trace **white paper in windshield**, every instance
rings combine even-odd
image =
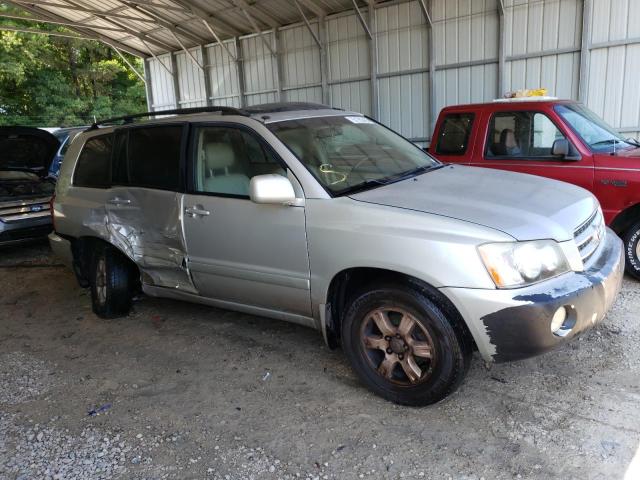
[[[353,123],[360,124],[373,124],[374,122],[369,119],[365,117],[359,116],[347,116],[346,119]]]

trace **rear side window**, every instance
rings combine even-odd
[[[453,113],[445,116],[437,139],[435,154],[448,155],[462,155],[466,152],[473,124],[474,118],[474,113]]]
[[[76,186],[94,188],[108,188],[110,185],[110,161],[112,146],[112,135],[105,135],[91,138],[86,142],[78,159],[74,175],[73,184]]]
[[[180,159],[182,147],[182,140],[183,126],[159,126],[130,129],[128,133],[129,138],[127,151],[128,161],[128,183],[133,186],[167,190],[178,190],[180,183]],[[118,173],[118,179],[124,184],[123,173],[120,169]],[[119,154],[123,153],[120,148]]]

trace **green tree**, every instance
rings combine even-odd
[[[0,125],[47,126],[51,127],[83,125],[90,123],[96,118],[105,118],[146,110],[146,102],[144,84],[130,69],[117,53],[108,46],[96,41],[8,31],[1,31],[2,25],[32,28],[44,31],[66,31],[62,28],[48,24],[39,24],[27,21],[2,19],[0,25]],[[124,53],[128,60],[141,72],[142,60]],[[17,9],[0,3],[0,12],[24,14]]]

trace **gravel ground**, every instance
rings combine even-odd
[[[372,395],[357,382],[341,353],[328,351],[318,333],[290,324],[181,302],[146,298],[138,301],[130,317],[106,322],[92,315],[88,293],[78,287],[71,273],[52,259],[45,244],[5,249],[0,253],[0,479],[62,478],[67,479],[131,478],[136,479],[357,479],[362,478],[495,479],[640,479],[640,325],[640,282],[628,279],[611,313],[601,326],[562,349],[534,359],[486,368],[477,355],[465,383],[455,395],[435,406],[418,409],[395,406]]]

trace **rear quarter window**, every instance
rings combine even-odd
[[[128,160],[128,185],[165,190],[178,190],[180,185],[180,160],[182,148],[183,125],[171,125],[169,126],[158,126],[129,129],[127,154]],[[122,171],[118,174],[122,178]]]
[[[466,153],[474,120],[474,113],[454,113],[447,114],[444,118],[438,135],[435,152],[436,154],[447,155],[462,155]]]
[[[112,146],[112,135],[103,135],[90,138],[85,144],[79,156],[76,166],[73,179],[73,184],[80,187],[99,188],[108,188],[110,185],[110,161]]]

